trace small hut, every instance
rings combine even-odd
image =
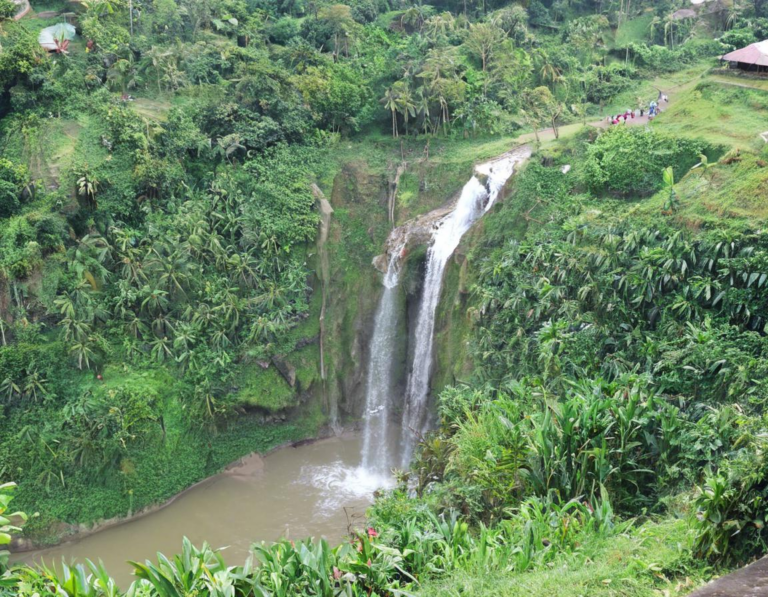
[[[741,70],[753,72],[768,73],[768,39],[760,42],[754,43],[744,48],[726,54],[721,57],[721,61],[727,61],[732,68],[737,68]]]

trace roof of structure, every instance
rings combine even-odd
[[[743,63],[764,66],[768,66],[768,39],[760,42],[754,43],[744,48],[725,54],[721,59],[726,61]]]

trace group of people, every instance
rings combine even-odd
[[[628,109],[623,113],[609,116],[607,119],[612,125],[625,124],[631,119],[644,117],[646,112],[646,108],[644,103],[640,103],[640,105],[636,110]],[[660,91],[657,100],[652,100],[649,104],[647,110],[649,121],[654,119],[657,115],[661,113],[661,109],[660,104],[669,102],[668,96]]]

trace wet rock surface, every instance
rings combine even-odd
[[[688,597],[763,597],[768,596],[768,557],[764,557],[756,562],[729,575],[720,578],[691,593]]]

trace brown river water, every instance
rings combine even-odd
[[[102,561],[121,587],[125,590],[133,579],[128,561],[154,560],[157,551],[169,556],[179,552],[184,535],[197,546],[206,541],[213,547],[227,547],[222,554],[229,565],[242,565],[254,542],[278,540],[283,537],[296,540],[311,537],[323,537],[335,545],[347,536],[350,526],[362,526],[366,507],[371,503],[374,491],[391,483],[390,479],[370,473],[359,466],[361,441],[358,436],[349,435],[279,450],[263,458],[257,457],[248,460],[240,467],[214,477],[188,491],[165,508],[140,518],[46,550],[16,554],[13,559],[18,562],[56,564],[66,562]]]

